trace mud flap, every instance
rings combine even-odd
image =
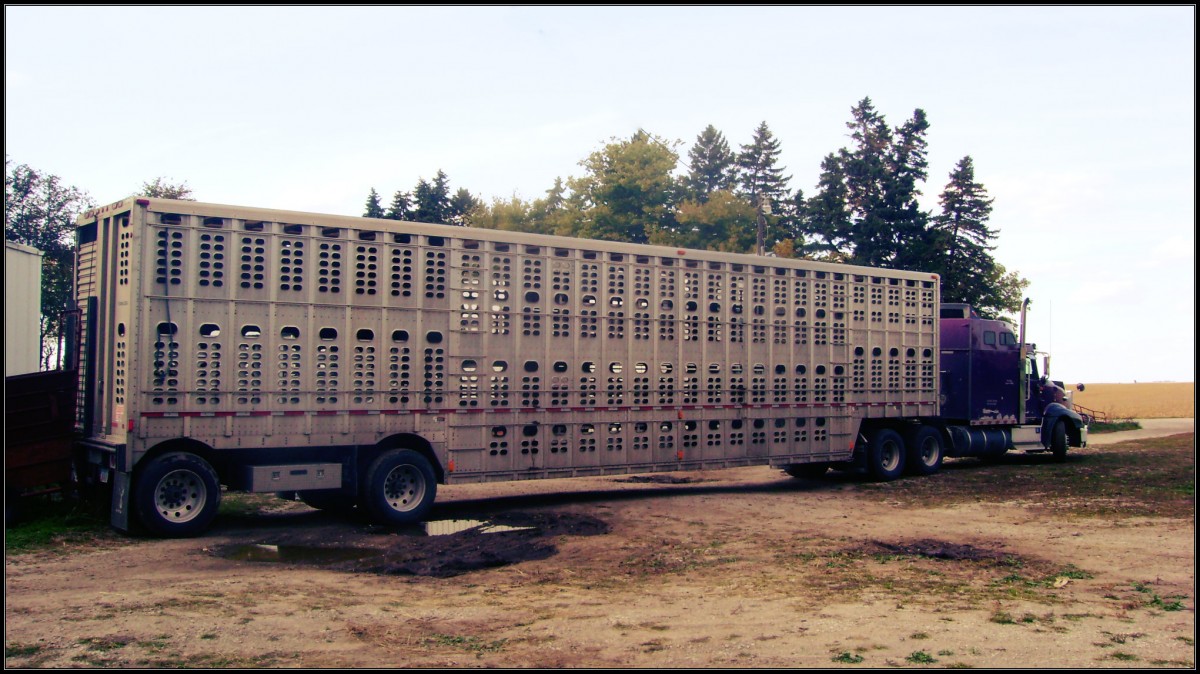
[[[112,475],[113,487],[110,514],[110,525],[124,533],[130,533],[129,515],[131,484],[131,473],[113,470]]]

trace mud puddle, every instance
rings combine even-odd
[[[1011,554],[1001,550],[978,547],[971,545],[931,539],[892,543],[877,540],[855,549],[854,552],[875,556],[886,555],[923,558],[939,560],[979,562],[990,564],[1011,564],[1020,562]]]
[[[448,577],[483,569],[548,558],[558,552],[553,540],[560,536],[588,536],[606,534],[610,527],[601,520],[585,515],[556,514],[506,513],[486,519],[435,520],[418,526],[389,530],[385,533],[365,534],[335,545],[312,540],[312,536],[281,534],[268,540],[222,546],[211,551],[216,555],[233,561],[313,566],[345,572]]]
[[[714,481],[713,479],[657,474],[650,475],[638,475],[614,480],[615,482],[626,483],[641,483],[671,485],[680,484],[694,484]]]

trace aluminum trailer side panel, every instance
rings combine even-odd
[[[932,275],[771,258],[411,223],[152,199],[128,199],[82,217],[77,300],[96,304],[95,321],[84,329],[96,342],[92,361],[85,364],[91,442],[112,447],[125,471],[158,445],[184,438],[229,456],[280,455],[313,447],[366,448],[419,438],[428,444],[448,482],[847,460],[863,419],[937,416],[938,280]]]

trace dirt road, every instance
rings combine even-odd
[[[1114,501],[1108,491],[1076,504],[1054,495],[1060,480],[1089,479],[1083,470],[1116,453],[1132,464],[1148,451],[1136,442],[1109,444],[1106,439],[1058,464],[1024,459],[987,467],[973,461],[951,462],[937,475],[877,485],[836,473],[821,481],[791,479],[769,468],[444,487],[435,512],[440,530],[392,532],[281,500],[249,500],[255,515],[224,511],[211,535],[190,541],[107,537],[85,548],[7,557],[5,584],[5,666],[376,667],[719,667],[958,666],[991,667],[1193,667],[1195,631],[1195,517],[1146,515],[1135,509],[1090,517],[1090,508]],[[911,486],[939,489],[995,475],[1009,493],[980,492],[927,504],[915,502]],[[1194,436],[1186,436],[1171,451],[1194,454]],[[460,520],[476,520],[474,528],[450,534]]]

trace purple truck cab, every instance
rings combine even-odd
[[[967,304],[942,304],[940,313],[941,365],[940,416],[950,439],[949,456],[985,456],[1001,454],[1009,448],[1053,452],[1057,456],[1064,455],[1068,446],[1086,447],[1087,420],[1071,409],[1069,397],[1061,384],[1039,374],[1035,358],[1036,348],[1022,339],[1006,321],[982,319]]]

